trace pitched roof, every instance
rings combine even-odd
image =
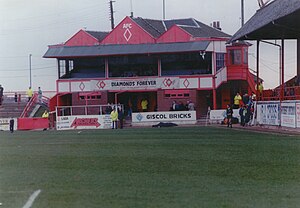
[[[165,26],[166,24],[167,29],[170,29],[173,25],[177,24],[175,25],[190,26],[198,27],[198,25],[196,21],[192,18],[187,18],[189,19],[178,19],[168,20],[164,20]]]
[[[249,19],[244,26],[235,33],[230,41],[232,42],[238,40],[248,40],[271,39],[279,39],[284,38],[289,39],[300,38],[300,0],[275,0],[263,8],[257,10],[254,16]]]
[[[87,31],[86,29],[85,33],[86,32],[97,39],[99,42],[103,40],[109,33],[109,32],[94,31]]]
[[[160,20],[145,19],[140,17],[136,17],[138,18],[132,18],[133,20],[134,21],[146,31],[150,34],[155,38],[159,37],[161,35],[165,32],[165,28],[162,21]]]
[[[213,37],[224,37],[228,38],[231,36],[215,28],[209,26],[192,18],[182,19],[162,20],[158,20],[146,19],[139,17],[133,18],[133,20],[140,26],[154,37],[157,38],[173,26],[176,25],[180,26],[181,28],[185,30],[193,36],[196,37],[204,37],[208,38]]]
[[[212,37],[221,38],[228,38],[231,36],[221,31],[214,28],[204,27],[198,27],[184,26],[180,26],[181,28],[190,34],[194,37],[205,38],[214,38]]]
[[[146,44],[136,44],[114,45],[107,45],[85,46],[62,46],[50,47],[45,54],[43,58],[73,57],[99,56],[117,55],[140,54],[147,54],[168,53],[185,52],[202,51],[206,50],[210,43],[210,41],[200,41],[196,42],[171,43]]]

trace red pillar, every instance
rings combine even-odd
[[[217,96],[216,93],[217,95],[216,90],[214,87],[213,92],[213,109],[216,110],[217,108]]]

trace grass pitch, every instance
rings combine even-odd
[[[41,193],[33,203],[33,208],[75,208],[106,207],[110,208],[119,207],[168,207],[172,208],[193,207],[239,207],[299,207],[300,201],[300,138],[296,136],[288,136],[240,131],[233,129],[205,127],[176,128],[136,129],[85,131],[72,131],[16,132],[12,134],[0,131],[0,199],[1,207],[12,208],[22,208],[32,193],[40,189]]]

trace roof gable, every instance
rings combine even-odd
[[[180,27],[178,25],[174,25],[160,37],[157,40],[158,43],[163,43],[180,42],[188,42],[194,40],[192,36],[188,32],[184,30]]]
[[[125,17],[102,41],[101,44],[136,44],[149,43],[153,43],[155,42],[155,38],[143,28],[129,17]]]
[[[81,29],[82,30],[80,30],[68,40],[66,41],[64,45],[69,46],[88,46],[95,45],[99,44],[99,43],[98,39],[91,35],[85,31]]]

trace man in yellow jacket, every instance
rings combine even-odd
[[[238,92],[234,98],[234,109],[238,109],[240,107],[240,103],[242,100],[242,98]]]
[[[110,117],[112,121],[112,129],[117,129],[118,121],[118,110],[117,112],[116,108],[115,106],[110,114]]]
[[[145,112],[147,112],[148,108],[148,103],[147,99],[144,98],[141,102],[142,111]]]
[[[42,118],[49,118],[49,113],[46,109],[42,115]]]
[[[28,97],[28,102],[29,102],[33,95],[33,89],[32,91],[31,87],[29,87],[26,93]]]

